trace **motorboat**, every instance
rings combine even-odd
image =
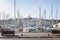
[[[60,34],[60,28],[54,28],[51,32],[51,33],[56,34]]]
[[[9,28],[3,28],[1,34],[3,36],[14,36],[15,35],[15,31]]]

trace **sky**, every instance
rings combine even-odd
[[[60,19],[60,7],[59,3],[60,5],[60,0],[16,0],[16,13],[19,8],[20,16],[23,18],[25,18],[29,16],[30,14],[30,16],[35,18],[39,18],[39,7],[41,7],[41,15],[43,19],[44,17],[44,9],[46,9],[46,18],[49,19],[49,18],[52,14],[51,13],[51,5],[53,5],[53,19],[56,19],[56,10],[58,10],[57,15],[57,19]],[[3,19],[1,18],[5,15],[9,15],[5,18],[9,17],[12,18],[14,17],[14,0],[0,0],[0,18]],[[3,15],[3,14],[4,14],[4,15]]]

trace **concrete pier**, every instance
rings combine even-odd
[[[17,37],[17,38],[52,38],[52,37],[55,38],[55,37],[60,37],[60,36],[56,36],[57,35],[51,34],[51,33],[21,33],[19,32],[19,33],[15,33],[15,36],[13,36],[13,37]],[[3,38],[3,36],[2,37],[0,32],[0,38]],[[11,37],[12,37],[12,36]]]

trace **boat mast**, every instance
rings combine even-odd
[[[51,5],[51,19],[52,25],[50,26],[53,26],[53,5]]]
[[[19,8],[17,12],[18,18],[19,20],[20,16]]]
[[[57,22],[57,17],[58,9],[56,9],[56,24]]]
[[[20,20],[20,13],[18,8],[17,14],[18,18],[18,22],[17,26],[19,26]]]
[[[39,7],[39,27],[41,27],[41,7]]]
[[[14,18],[16,18],[16,0],[14,0]]]
[[[45,26],[46,23],[46,9],[44,9],[44,28],[46,25]]]

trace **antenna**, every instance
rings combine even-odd
[[[16,18],[16,0],[14,0],[14,18]]]

